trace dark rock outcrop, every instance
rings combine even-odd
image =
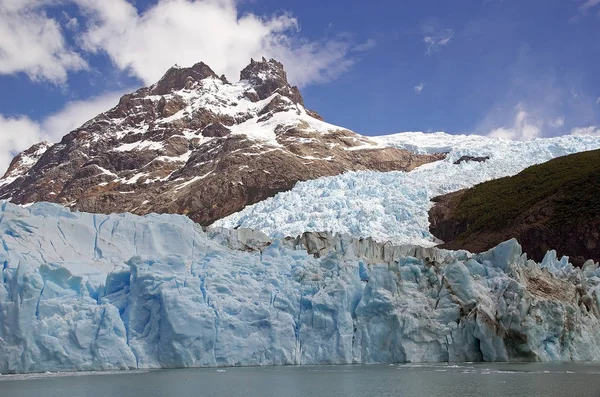
[[[464,162],[484,162],[490,159],[490,157],[489,156],[477,157],[465,155],[461,157],[456,161],[452,164],[458,165]]]
[[[242,70],[240,76],[241,80],[247,80],[252,84],[259,100],[267,98],[273,94],[277,93],[290,99],[294,102],[304,106],[304,101],[300,92],[296,86],[290,86],[287,79],[287,75],[282,64],[273,59],[269,60],[263,58],[261,62],[252,61],[247,67]]]
[[[231,132],[231,131],[221,123],[217,122],[218,123],[211,124],[202,130],[202,136],[207,137],[224,137],[232,133]]]
[[[200,62],[189,68],[172,67],[154,86],[150,87],[150,94],[155,95],[166,95],[173,91],[184,89],[191,89],[194,85],[196,83],[207,78],[217,78],[216,74],[209,66],[202,62]]]

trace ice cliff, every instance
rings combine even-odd
[[[570,266],[566,257],[559,261],[551,251],[540,265],[526,259],[516,241],[509,241],[480,255],[411,246],[395,246],[333,234],[307,233],[299,237],[271,240],[261,233],[244,230],[210,229],[206,233],[183,215],[98,215],[72,212],[60,206],[42,203],[25,208],[0,201],[0,262],[3,266],[0,288],[0,369],[1,373],[176,367],[442,361],[600,360],[599,305],[600,272],[597,264],[588,262],[581,271]]]

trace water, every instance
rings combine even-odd
[[[492,397],[552,397],[556,396],[585,397],[600,397],[600,364],[469,364],[334,366],[279,367],[211,369],[191,369],[148,371],[72,374],[0,375],[0,397],[64,397],[68,396],[87,397],[132,396],[155,397],[159,396],[178,397],[196,396],[209,397],[339,397],[375,397],[384,396],[407,397],[467,397],[471,396]]]

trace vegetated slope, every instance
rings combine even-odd
[[[557,157],[589,150],[600,149],[600,137],[586,136],[566,136],[525,141],[513,141],[473,135],[453,135],[442,133],[415,133],[411,132],[372,138],[382,145],[390,145],[420,153],[449,152],[444,160],[422,166],[410,172],[377,172],[361,171],[299,183],[290,191],[279,194],[221,220],[216,225],[227,227],[238,227],[256,229],[274,237],[281,237],[300,234],[306,231],[331,231],[350,234],[357,237],[371,237],[381,242],[390,241],[397,244],[417,244],[429,247],[440,243],[429,231],[428,213],[432,197],[472,187],[485,181],[517,174],[529,166],[545,162]],[[484,162],[466,161],[456,164],[464,156],[490,158]]]
[[[380,145],[347,129],[326,123],[316,112],[306,109],[299,90],[289,84],[282,63],[264,59],[260,62],[252,61],[240,74],[240,81],[231,84],[224,76],[218,77],[208,65],[200,63],[188,68],[173,67],[155,84],[122,97],[117,106],[101,114],[65,136],[58,145],[39,144],[17,156],[0,182],[0,198],[21,204],[43,201],[56,202],[74,209],[98,213],[125,212],[144,214],[153,212],[185,214],[198,223],[207,224],[275,194],[292,188],[297,182],[337,174],[350,170],[410,170],[422,164],[442,159],[444,155],[416,154],[409,151]]]
[[[475,252],[483,251],[509,238],[517,238],[526,253],[536,260],[541,260],[548,249],[554,249],[561,255],[568,255],[573,263],[581,265],[588,259],[600,260],[600,149],[562,157],[528,168],[517,175],[483,183],[470,189],[435,198],[436,204],[430,212],[431,232],[446,242],[442,247],[450,249],[465,249]]]
[[[263,234],[244,229],[226,230],[209,228],[207,233],[185,216],[152,214],[141,217],[129,214],[108,215],[73,212],[56,204],[40,203],[24,208],[0,201],[0,262],[4,266],[0,283],[0,373],[219,366],[484,361],[584,361],[600,359],[599,312],[600,272],[596,263],[579,270],[550,254],[541,264],[525,260],[515,239],[482,254],[409,246],[399,246],[327,233],[305,233],[301,237],[270,240]]]

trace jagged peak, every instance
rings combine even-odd
[[[254,102],[265,99],[276,93],[288,98],[295,104],[305,105],[302,96],[298,88],[289,84],[283,64],[272,58],[268,60],[263,57],[260,61],[250,60],[250,64],[243,69],[240,74],[240,82],[248,82],[251,88],[245,96]],[[149,95],[166,95],[184,89],[192,89],[202,80],[210,78],[219,80],[224,84],[231,84],[224,74],[219,77],[205,62],[199,62],[190,67],[183,67],[176,64],[168,70],[162,78],[155,84],[142,90]]]
[[[159,81],[150,88],[150,93],[154,95],[164,95],[168,93],[186,88],[190,88],[197,82],[207,78],[218,78],[217,74],[209,66],[203,62],[199,62],[190,67],[182,67],[178,65],[171,67]]]
[[[266,81],[267,80],[279,80],[287,85],[288,84],[287,76],[283,64],[273,59],[268,60],[263,57],[261,61],[255,61],[252,57],[250,63],[250,64],[243,69],[240,74],[240,80],[246,80],[257,83]]]
[[[26,173],[52,145],[49,141],[43,141],[33,145],[27,149],[15,156],[11,162],[8,169],[0,180],[0,186],[4,185],[7,180],[14,179]]]
[[[304,106],[304,101],[298,88],[289,84],[283,64],[272,58],[268,60],[263,57],[261,61],[256,61],[251,59],[250,64],[243,69],[240,74],[241,81],[247,81],[252,85],[260,100],[267,98],[276,92],[283,96],[287,97],[294,102]]]

